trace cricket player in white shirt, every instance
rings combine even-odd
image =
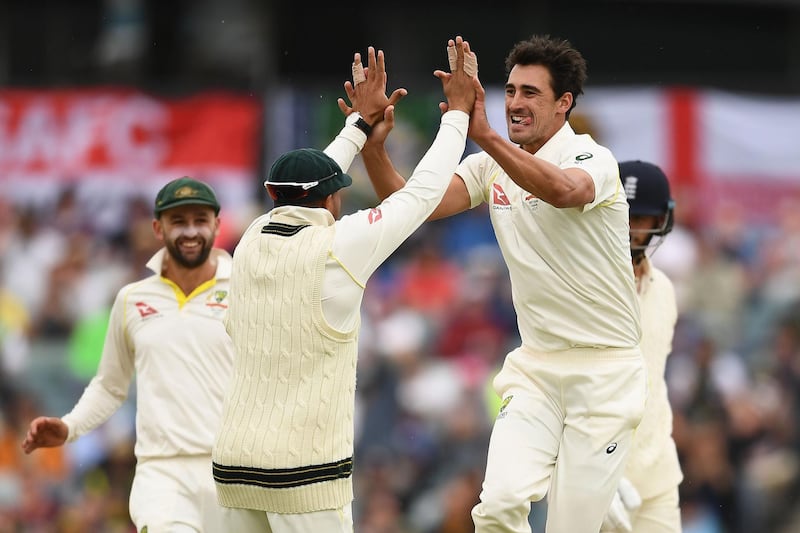
[[[607,533],[681,533],[681,518],[678,487],[683,478],[675,443],[672,437],[672,413],[664,376],[667,359],[672,350],[673,336],[678,314],[674,287],[669,278],[651,263],[650,257],[673,227],[674,206],[667,177],[657,165],[639,160],[620,162],[620,175],[630,207],[630,246],[641,311],[642,333],[641,346],[647,367],[649,382],[649,398],[643,419],[635,434],[625,470],[625,476],[621,481],[601,531]]]
[[[153,231],[164,246],[147,263],[151,276],[123,287],[118,293],[112,307],[109,325],[98,370],[71,412],[61,418],[39,417],[32,421],[22,445],[25,453],[70,442],[98,427],[113,415],[127,398],[131,382],[136,375],[136,468],[130,494],[129,513],[139,533],[188,533],[237,531],[246,526],[218,503],[211,470],[211,451],[222,408],[223,393],[232,373],[233,345],[222,324],[228,307],[231,258],[227,251],[212,247],[219,230],[219,202],[210,186],[187,176],[167,183],[155,199]]]
[[[485,110],[485,94],[481,87],[469,125],[469,136],[483,151],[467,156],[457,169],[446,194],[431,219],[452,215],[486,202],[490,207],[490,218],[509,272],[522,345],[508,354],[493,384],[503,403],[492,432],[480,502],[471,510],[476,533],[531,533],[528,517],[532,503],[548,497],[547,533],[596,533],[600,528],[622,476],[633,433],[642,418],[647,394],[645,368],[639,345],[640,334],[639,310],[629,251],[628,207],[619,178],[617,162],[610,151],[586,135],[576,135],[567,120],[586,79],[586,61],[568,42],[540,35],[518,43],[506,57],[505,109],[509,141],[491,128]],[[361,156],[379,197],[384,198],[403,185],[403,178],[392,168],[381,137],[366,144]]]

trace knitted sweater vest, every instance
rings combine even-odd
[[[234,254],[227,328],[237,350],[233,379],[224,406],[222,424],[213,453],[213,469],[220,503],[226,506],[282,513],[298,513],[340,508],[353,500],[352,461],[354,442],[354,412],[358,326],[349,332],[339,332],[328,325],[322,313],[321,290],[325,266],[334,236],[334,226],[294,226],[272,222],[265,226],[250,228],[242,238]]]

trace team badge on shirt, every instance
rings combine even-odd
[[[218,290],[213,292],[207,297],[206,302],[207,307],[215,307],[227,309],[228,306],[225,300],[229,291],[223,290]]]
[[[205,302],[206,307],[210,310],[215,317],[222,317],[227,310],[228,306],[226,299],[228,295],[228,290],[215,290],[208,295]]]
[[[535,212],[539,205],[539,198],[529,192],[524,198],[523,203],[530,211]]]

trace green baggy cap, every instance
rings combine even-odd
[[[187,176],[185,176],[174,180],[165,185],[158,193],[155,200],[154,213],[157,219],[163,211],[175,207],[186,205],[206,205],[215,209],[215,215],[219,213],[220,205],[212,188],[207,184]]]
[[[303,148],[287,152],[280,156],[272,165],[269,174],[269,178],[264,182],[269,194],[276,203],[301,203],[309,201],[322,199],[342,188],[352,184],[352,179],[348,174],[344,173],[336,161],[320,150],[308,148]]]

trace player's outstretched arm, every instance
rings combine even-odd
[[[52,417],[37,417],[31,423],[25,438],[22,443],[22,448],[27,455],[38,448],[45,447],[55,447],[63,445],[66,441],[68,436],[68,427],[60,418]]]

